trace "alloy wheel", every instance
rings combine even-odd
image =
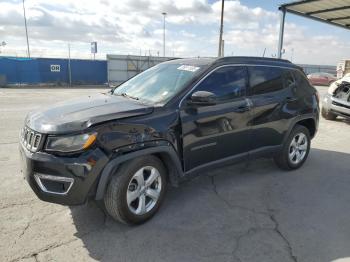
[[[156,204],[160,196],[161,191],[162,187],[162,181],[161,176],[159,172],[155,167],[149,166],[145,166],[140,169],[134,174],[129,183],[127,190],[127,203],[129,210],[133,213],[137,215],[141,215],[145,214],[151,210]]]
[[[303,161],[306,155],[308,147],[308,141],[307,136],[303,133],[299,133],[295,135],[292,140],[289,149],[289,159],[291,162],[292,163],[296,165]]]

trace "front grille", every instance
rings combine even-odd
[[[33,152],[37,152],[40,148],[41,141],[42,139],[42,135],[26,127],[24,127],[21,132],[21,143],[29,150]]]

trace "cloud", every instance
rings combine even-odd
[[[29,37],[33,56],[67,56],[67,42],[71,43],[73,56],[80,57],[90,57],[90,41],[98,41],[99,51],[98,57],[105,58],[106,53],[130,54],[149,53],[153,54],[162,53],[163,17],[161,12],[167,12],[166,21],[166,50],[168,55],[185,56],[215,56],[217,52],[217,47],[221,6],[221,1],[209,2],[205,0],[125,0],[121,1],[107,0],[86,1],[82,0],[25,0],[26,5]],[[259,7],[251,8],[236,0],[225,0],[224,30],[225,48],[227,54],[244,55],[261,55],[264,49],[267,48],[267,55],[276,55],[279,25],[279,16],[277,11],[273,12]],[[338,36],[330,35],[318,35],[310,34],[310,29],[298,24],[286,23],[284,47],[286,51],[285,57],[290,58],[293,49],[296,61],[306,63],[316,63],[329,64],[334,63],[350,51],[347,43]],[[4,54],[13,55],[24,55],[26,48],[22,4],[21,0],[1,0],[0,7],[0,41],[5,41],[9,44],[2,50]]]

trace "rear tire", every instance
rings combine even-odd
[[[323,118],[325,118],[327,120],[335,120],[337,117],[338,116],[334,114],[329,111],[328,111],[324,109],[322,109],[321,113]]]
[[[164,198],[167,184],[166,170],[162,162],[157,157],[149,155],[137,158],[124,163],[117,171],[112,178],[107,188],[104,198],[104,202],[107,213],[114,219],[125,224],[140,224],[145,222],[151,218],[158,210]]]
[[[300,125],[296,125],[291,132],[287,140],[283,146],[282,150],[279,155],[275,156],[274,159],[275,162],[278,167],[284,170],[292,170],[300,168],[304,163],[308,156],[310,148],[311,142],[309,130],[305,127]]]

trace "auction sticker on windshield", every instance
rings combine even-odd
[[[187,71],[194,72],[195,72],[199,69],[201,68],[199,67],[188,65],[182,65],[180,66],[176,69],[181,70]]]

